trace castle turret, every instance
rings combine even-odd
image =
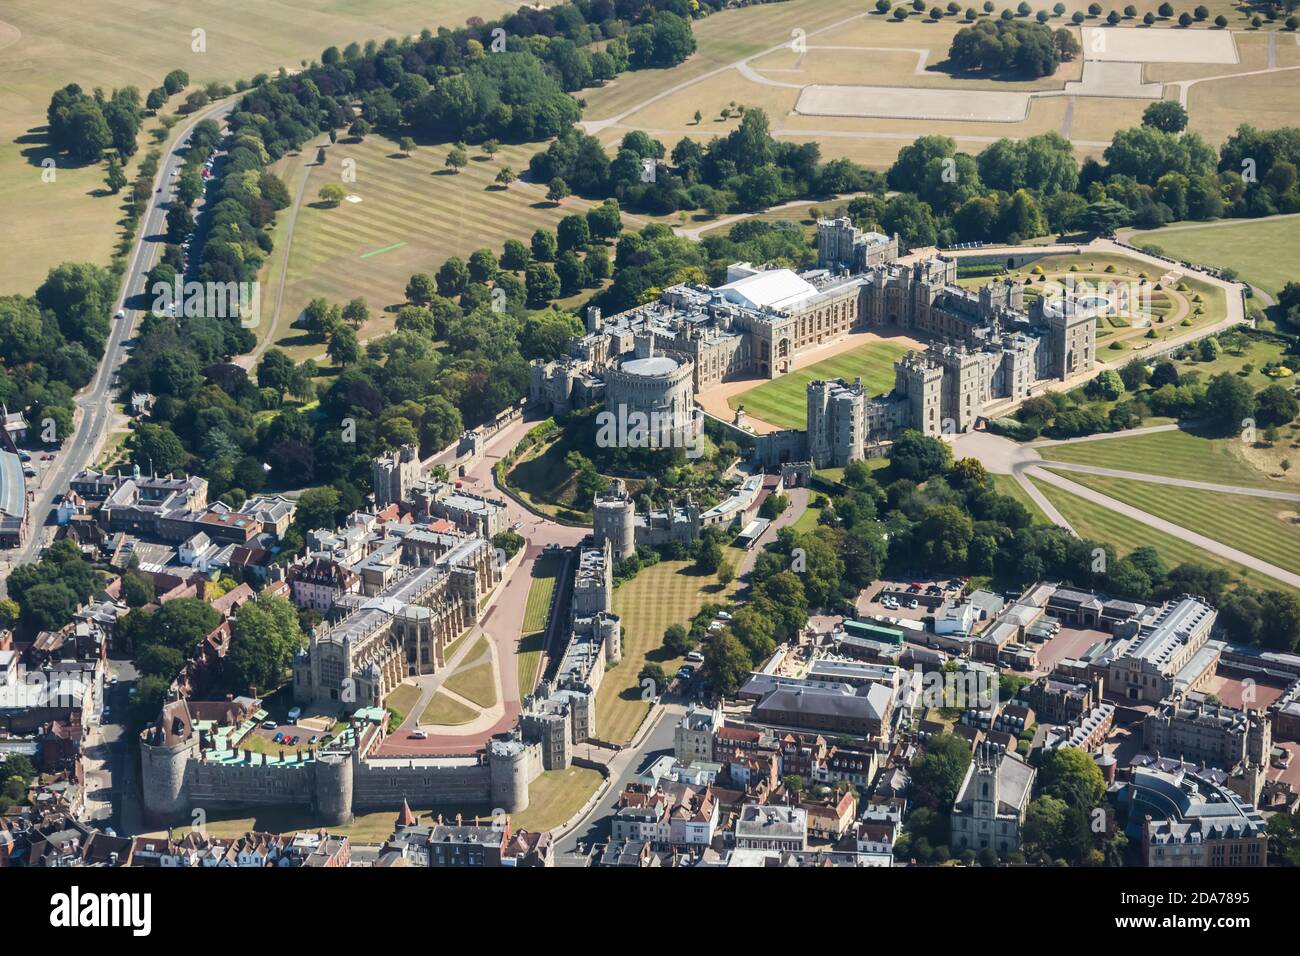
[[[624,492],[622,482],[615,480],[606,493],[597,495],[593,507],[593,524],[595,545],[599,548],[609,541],[613,559],[618,560],[635,551],[635,502]]]
[[[318,755],[316,762],[315,791],[317,813],[322,824],[329,826],[344,825],[351,821],[354,774],[354,753],[327,753]]]
[[[152,823],[174,822],[186,818],[190,811],[186,782],[187,764],[198,757],[200,744],[199,735],[193,728],[187,702],[182,699],[164,705],[154,725],[142,732],[140,744],[142,792],[145,816]]]
[[[520,739],[490,741],[487,748],[487,756],[490,772],[490,792],[494,815],[499,810],[509,813],[520,812],[528,807],[528,748]]]

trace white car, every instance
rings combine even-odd
[[[411,739],[422,740],[427,739],[427,732],[420,730],[415,730],[410,735]]]
[[[115,319],[124,319],[126,314],[124,309],[119,309],[115,314]]]
[[[916,599],[912,599],[908,605],[909,609],[915,610],[919,607],[919,603]]]

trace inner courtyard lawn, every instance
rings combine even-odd
[[[477,717],[477,712],[439,690],[433,694],[419,718],[419,724],[453,726],[467,723]]]
[[[806,427],[806,387],[809,382],[842,378],[850,382],[860,375],[870,395],[888,393],[894,385],[894,363],[908,351],[908,347],[886,341],[867,344],[803,368],[798,368],[786,375],[729,398],[728,403],[733,410],[743,405],[750,416],[783,428],[802,429]]]
[[[558,556],[549,553],[537,560],[533,567],[533,575],[527,600],[517,655],[518,680],[521,693],[529,693],[536,682],[537,671],[545,641],[545,631],[548,620],[548,613],[563,562]]]

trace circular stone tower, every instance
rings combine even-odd
[[[353,755],[348,753],[318,754],[315,764],[315,794],[318,814],[322,823],[326,825],[344,825],[352,819],[353,781],[354,765]]]
[[[528,748],[521,740],[491,740],[486,748],[490,772],[490,795],[494,812],[498,809],[511,813],[520,812],[528,807]]]

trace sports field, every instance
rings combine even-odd
[[[1172,536],[1051,485],[1031,478],[1034,483],[1061,513],[1080,536],[1113,545],[1118,556],[1122,557],[1139,547],[1148,545],[1155,548],[1168,567],[1172,568],[1182,563],[1192,563],[1225,569],[1232,576],[1260,589],[1286,589],[1284,585],[1272,578],[1239,566]]]
[[[1242,441],[1235,438],[1210,438],[1180,429],[1146,434],[1077,442],[1040,447],[1038,451],[1044,459],[1070,462],[1149,474],[1185,478],[1220,484],[1273,488],[1284,487],[1283,483],[1269,477],[1246,460]]]
[[[621,662],[606,674],[597,693],[597,725],[599,738],[614,743],[629,742],[649,709],[650,703],[642,698],[642,691],[637,675],[648,660],[658,663],[666,674],[672,675],[685,659],[671,656],[662,647],[663,632],[673,623],[687,624],[705,603],[725,599],[715,576],[695,574],[691,561],[662,561],[646,569],[614,592],[613,609],[623,622]]]
[[[1183,526],[1285,569],[1300,572],[1300,519],[1297,514],[1300,503],[1166,486],[1156,483],[1069,472],[1061,472],[1066,478],[1138,508],[1148,513]]]
[[[1286,281],[1300,281],[1300,270],[1293,257],[1278,254],[1279,250],[1300,248],[1300,213],[1272,219],[1205,224],[1187,223],[1156,230],[1134,233],[1130,240],[1136,246],[1156,245],[1168,255],[1194,263],[1235,270],[1242,279],[1276,296]]]
[[[563,563],[557,555],[549,554],[541,557],[534,565],[517,654],[518,681],[521,693],[525,694],[531,692],[537,678],[537,670],[544,644],[549,609]]]
[[[894,364],[908,350],[907,346],[885,341],[876,341],[792,372],[775,380],[764,382],[749,390],[728,398],[728,404],[733,410],[743,404],[748,415],[784,428],[802,429],[806,427],[806,386],[810,381],[843,378],[850,382],[860,376],[871,395],[889,392],[894,384]]]
[[[0,8],[0,208],[4,214],[6,250],[22,249],[22,255],[0,254],[0,294],[32,292],[52,266],[70,258],[107,264],[118,236],[123,196],[103,194],[105,166],[69,166],[60,158],[55,183],[41,181],[41,161],[54,156],[45,144],[46,109],[53,91],[75,81],[85,90],[135,85],[143,95],[173,69],[182,68],[190,74],[191,90],[214,80],[226,83],[317,58],[326,46],[414,33],[425,27],[458,26],[473,14],[489,18],[513,11],[519,5],[511,0],[222,0],[218,4],[187,0],[7,0]],[[192,30],[205,30],[206,52],[194,52]],[[179,95],[168,103],[169,112],[184,100]]]

